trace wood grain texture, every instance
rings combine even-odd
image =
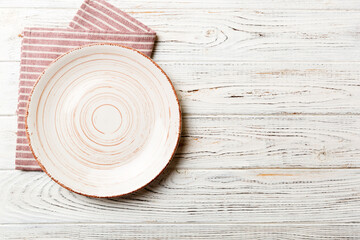
[[[6,239],[29,239],[73,239],[77,240],[106,238],[107,239],[201,239],[252,239],[256,240],[271,239],[331,239],[357,239],[360,235],[360,225],[355,224],[347,225],[307,225],[299,224],[283,225],[273,224],[269,225],[263,224],[250,225],[240,224],[203,224],[199,225],[191,224],[125,224],[120,225],[116,224],[13,224],[8,224],[6,225],[0,225],[0,237],[2,236]]]
[[[326,61],[360,61],[360,36],[359,32],[360,16],[360,11],[326,11],[266,10],[262,11],[236,10],[182,10],[168,9],[161,11],[146,12],[136,9],[127,11],[133,16],[156,31],[158,36],[158,42],[153,56],[155,60],[192,61],[307,61],[315,62]],[[0,8],[0,29],[3,33],[0,38],[1,61],[12,60],[19,60],[21,39],[18,37],[24,26],[66,26],[77,9],[44,9],[40,11],[36,9],[12,9]]]
[[[331,168],[336,167],[340,168],[359,167],[360,145],[360,118],[356,116],[265,116],[261,117],[245,116],[242,117],[225,117],[221,118],[211,117],[190,117],[184,121],[184,128],[180,146],[175,159],[178,163],[178,167],[191,168]]]
[[[18,93],[19,73],[20,67],[18,62],[0,62],[0,116],[7,115],[12,115],[16,114],[17,102]]]
[[[166,71],[174,84],[181,102],[182,110],[184,115],[199,114],[213,115],[218,114],[254,115],[285,114],[303,113],[308,114],[360,114],[360,63],[256,63],[220,62],[216,63],[192,62],[185,63],[181,62],[159,62],[160,66]],[[15,114],[17,103],[17,91],[19,71],[19,62],[0,62],[0,115],[8,115]]]
[[[0,171],[0,223],[100,223],[141,223],[145,224],[156,223],[267,223],[333,223],[360,223],[360,212],[356,210],[360,203],[360,170],[274,170],[177,170],[167,169],[164,173],[143,189],[121,198],[113,199],[97,199],[81,196],[68,191],[52,181],[43,172]]]
[[[230,116],[226,117],[202,116],[188,116],[183,118],[183,130],[180,145],[170,165],[171,168],[193,168],[200,169],[239,168],[243,169],[252,168],[351,168],[360,167],[360,145],[360,119],[358,115],[328,116]],[[0,143],[1,153],[0,169],[14,169],[14,149],[16,134],[16,116],[12,117],[0,117]]]
[[[310,114],[360,114],[360,63],[174,63],[160,62],[161,65],[169,75],[174,83],[181,101],[184,114],[235,114],[256,115],[305,113]]]
[[[0,169],[14,169],[15,167],[15,160],[16,138],[16,133],[17,123],[16,116],[4,116],[0,117]]]
[[[224,0],[220,2],[216,0],[207,0],[205,5],[203,0],[174,0],[170,1],[164,0],[153,0],[149,1],[137,0],[108,0],[108,2],[123,9],[134,8],[152,11],[154,8],[161,9],[175,8],[180,9],[207,9],[211,8],[222,9],[270,9],[310,9],[329,10],[333,9],[336,10],[340,9],[347,10],[351,10],[360,9],[359,1],[353,0],[342,1],[340,0],[319,0],[315,1],[309,0],[267,0],[263,1],[241,0]],[[0,7],[25,8],[78,8],[83,0],[60,0],[54,1],[34,0],[30,1],[24,0],[2,0],[0,3]]]
[[[171,77],[179,94],[185,115],[182,140],[177,155],[163,174],[144,189],[123,198],[103,200],[86,198],[69,192],[50,180],[44,173],[0,170],[0,239],[70,238],[75,239],[122,238],[201,239],[358,239],[360,235],[360,183],[360,172],[359,165],[360,120],[359,115],[360,5],[357,0],[342,1],[338,0],[268,0],[262,1],[240,0],[207,0],[150,0],[107,0],[156,30],[159,40],[153,56]],[[16,119],[15,114],[21,38],[17,37],[25,26],[66,27],[83,0],[65,0],[1,0],[0,5],[0,63],[0,169],[14,169]],[[275,169],[271,168],[296,168],[300,169]],[[300,168],[327,168],[323,169],[304,169]]]

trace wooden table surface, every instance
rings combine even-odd
[[[43,172],[24,172],[14,170],[17,93],[21,39],[17,36],[25,26],[67,26],[83,0],[0,0],[0,230],[0,238],[18,239],[61,238],[79,239],[112,238],[147,238],[264,239],[319,239],[360,238],[360,2],[356,0],[223,0],[108,0],[155,30],[159,36],[153,57],[169,75],[174,84],[182,105],[184,122],[181,144],[169,167],[152,183],[136,193],[116,199],[92,199],[72,193],[53,182]]]

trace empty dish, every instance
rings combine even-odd
[[[95,197],[115,197],[132,192],[144,186],[156,177],[165,167],[174,154],[180,138],[181,121],[180,106],[172,84],[162,69],[152,60],[136,50],[114,44],[96,44],[78,48],[63,55],[53,62],[42,74],[36,84],[29,100],[26,123],[27,134],[32,152],[41,167],[51,178],[64,187],[79,194]]]

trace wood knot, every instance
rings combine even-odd
[[[327,156],[327,155],[326,151],[320,151],[317,156],[317,158],[321,161],[325,161]]]
[[[327,152],[325,147],[323,147],[317,154],[317,159],[321,161],[323,161],[327,160],[329,154],[328,150]]]
[[[215,30],[214,29],[210,29],[206,31],[205,34],[206,37],[210,37],[214,35],[215,34]]]

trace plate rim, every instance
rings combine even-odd
[[[30,149],[36,161],[42,170],[55,182],[66,189],[70,191],[87,197],[98,198],[114,198],[130,194],[139,190],[143,188],[149,184],[159,176],[168,166],[171,160],[172,160],[179,145],[180,140],[182,131],[182,117],[181,106],[175,89],[173,84],[168,76],[162,68],[151,58],[140,51],[136,49],[130,47],[115,43],[94,43],[80,46],[72,49],[62,54],[53,60],[41,73],[37,79],[30,93],[27,103],[25,117],[25,129],[26,135]],[[113,46],[123,48],[134,51],[139,54],[151,61],[154,66],[158,68],[167,79],[171,87],[175,97],[179,112],[179,117],[178,121],[179,123],[179,127],[177,136],[177,140],[172,153],[170,157],[167,161],[165,165],[152,179],[148,181],[143,185],[131,191],[119,194],[107,196],[100,196],[88,194],[73,190],[73,189],[65,185],[58,180],[53,177],[46,169],[43,164],[39,161],[33,149],[30,137],[28,123],[29,109],[33,94],[36,87],[38,83],[49,67],[68,54],[79,50],[83,48],[94,46],[100,46],[102,45]]]

